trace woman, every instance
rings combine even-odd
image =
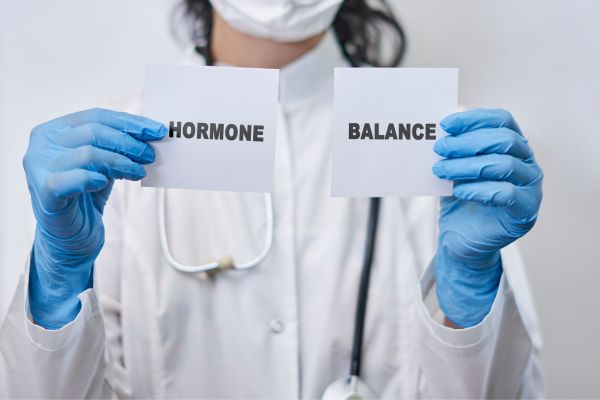
[[[271,253],[255,270],[187,275],[170,268],[161,250],[157,211],[158,191],[127,183],[111,190],[115,179],[140,180],[145,174],[143,167],[155,160],[151,142],[165,137],[165,126],[137,115],[141,108],[133,107],[128,114],[105,110],[90,110],[64,116],[34,128],[24,163],[38,227],[31,255],[0,335],[2,386],[7,397],[158,397],[259,398],[320,397],[332,381],[349,376],[355,309],[367,227],[370,200],[329,197],[329,162],[333,67],[397,64],[404,46],[400,29],[385,4],[375,7],[362,0],[285,1],[245,0],[187,0],[187,8],[195,20],[196,51],[183,62],[281,68],[280,97],[274,201],[276,225]],[[439,210],[431,199],[382,199],[364,333],[359,392],[367,394],[366,385],[379,397],[535,397],[541,395],[538,328],[523,270],[514,247],[506,247],[532,228],[540,205],[542,173],[513,116],[502,110],[472,110],[447,117],[441,125],[451,135],[437,142],[435,150],[446,159],[432,168],[437,176],[455,181],[454,196],[442,199]],[[228,253],[243,260],[260,250],[265,227],[262,195],[171,190],[166,195],[167,232],[172,254],[183,263],[196,264]],[[378,49],[389,33],[395,49],[386,61]]]

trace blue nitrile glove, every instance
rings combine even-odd
[[[433,165],[433,173],[440,178],[454,181],[453,197],[442,197],[439,224],[440,231],[435,264],[436,288],[439,304],[447,319],[460,327],[471,327],[482,321],[489,311],[495,298],[502,272],[500,250],[525,234],[532,228],[536,220],[542,197],[542,171],[536,163],[533,152],[510,113],[504,110],[486,109],[477,109],[451,115],[441,121],[441,126],[449,135],[436,141],[434,151],[446,158]]]
[[[139,180],[145,176],[145,170],[140,164],[152,163],[156,154],[146,141],[164,138],[167,131],[163,125],[143,117],[101,109],[94,109],[68,115],[37,126],[32,130],[28,149],[23,162],[37,225],[30,266],[29,300],[32,316],[37,325],[50,329],[58,329],[74,319],[81,307],[78,295],[92,285],[92,266],[104,243],[103,210],[115,179]]]

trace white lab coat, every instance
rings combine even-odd
[[[244,272],[228,271],[215,276],[182,274],[169,266],[162,254],[157,221],[157,189],[141,188],[139,183],[118,183],[105,212],[106,244],[95,264],[95,286],[81,294],[82,309],[74,321],[58,331],[49,331],[31,323],[27,302],[27,267],[0,331],[0,393],[2,397],[65,397],[318,398],[329,383],[348,374],[356,298],[366,233],[369,200],[330,197],[330,139],[334,67],[346,64],[331,32],[316,49],[281,70],[274,201],[275,228],[273,249],[266,260],[254,270]],[[363,377],[378,395],[386,398],[535,397],[542,395],[539,360],[540,338],[536,317],[520,258],[513,247],[502,251],[504,272],[493,308],[484,321],[471,329],[453,330],[443,326],[435,297],[433,272],[429,265],[435,250],[437,222],[437,200],[432,198],[386,198],[382,204],[364,338]],[[263,246],[265,220],[262,194],[167,190],[167,235],[175,258],[190,265],[229,255],[241,260],[254,256]],[[202,63],[201,57],[191,55],[187,62]],[[140,112],[139,106],[128,111]]]

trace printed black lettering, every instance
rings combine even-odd
[[[193,138],[195,135],[195,127],[194,123],[190,122],[186,122],[183,126],[183,136],[186,138]]]
[[[224,128],[223,124],[220,124],[210,123],[210,133],[209,138],[215,140],[223,140],[223,132]]]
[[[181,123],[182,122],[178,121],[175,126],[173,121],[170,121],[169,128],[169,137],[177,137],[177,138],[181,137]]]
[[[381,140],[385,139],[385,136],[379,132],[379,123],[375,123],[375,137],[373,137],[377,140]]]
[[[398,139],[395,128],[395,125],[392,123],[391,122],[388,126],[385,137],[385,139]]]
[[[422,124],[418,123],[416,124],[414,124],[412,128],[412,135],[414,139],[419,140],[423,139],[424,135],[425,134],[421,131],[425,128],[424,127]]]
[[[409,140],[410,138],[410,124],[399,124],[398,135],[398,139],[405,139]]]
[[[228,124],[225,129],[225,137],[229,140],[235,140],[237,137],[238,132],[237,131],[237,126],[233,124]]]
[[[208,129],[208,124],[206,123],[198,123],[197,126],[197,138],[200,139],[208,139],[208,133],[207,135]]]
[[[263,142],[263,136],[264,126],[260,125],[256,125],[255,127],[254,125],[253,136],[253,141],[259,142]]]
[[[436,140],[436,124],[426,124],[425,127],[425,134],[426,132],[425,139],[428,140]]]
[[[349,126],[349,138],[350,140],[359,139],[360,137],[360,125],[357,123],[350,123]]]
[[[436,134],[437,124],[433,123],[389,123],[385,125],[378,123],[348,123],[348,137],[350,140],[359,139],[390,140],[436,140]]]
[[[252,140],[251,136],[252,130],[252,125],[240,125],[240,132],[239,130],[240,141],[244,141],[245,140],[250,141]]]
[[[373,133],[369,123],[368,125],[368,123],[364,125],[361,137],[361,139],[369,138],[367,139],[373,139]]]
[[[174,138],[185,138],[190,139],[194,138],[208,140],[220,140],[258,142],[264,142],[264,125],[240,124],[208,123],[202,122],[191,122],[169,121],[169,137]]]

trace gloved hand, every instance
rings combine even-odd
[[[92,266],[104,243],[103,210],[110,193],[114,179],[139,180],[145,176],[145,171],[141,164],[153,162],[156,153],[146,141],[162,139],[168,131],[163,125],[143,117],[101,109],[94,109],[68,115],[37,126],[32,130],[28,149],[23,161],[34,212],[37,223],[30,268],[29,301],[32,316],[36,324],[49,329],[58,329],[74,319],[81,307],[78,294],[92,285]]]
[[[439,139],[433,149],[444,158],[433,166],[433,173],[440,178],[454,181],[453,196],[441,198],[438,248],[435,260],[436,291],[440,307],[449,320],[460,327],[471,327],[482,321],[489,311],[495,298],[502,271],[500,250],[525,234],[532,228],[536,220],[542,197],[542,171],[536,163],[533,152],[510,113],[503,110],[477,109],[451,115],[441,121],[441,126],[449,135]]]

